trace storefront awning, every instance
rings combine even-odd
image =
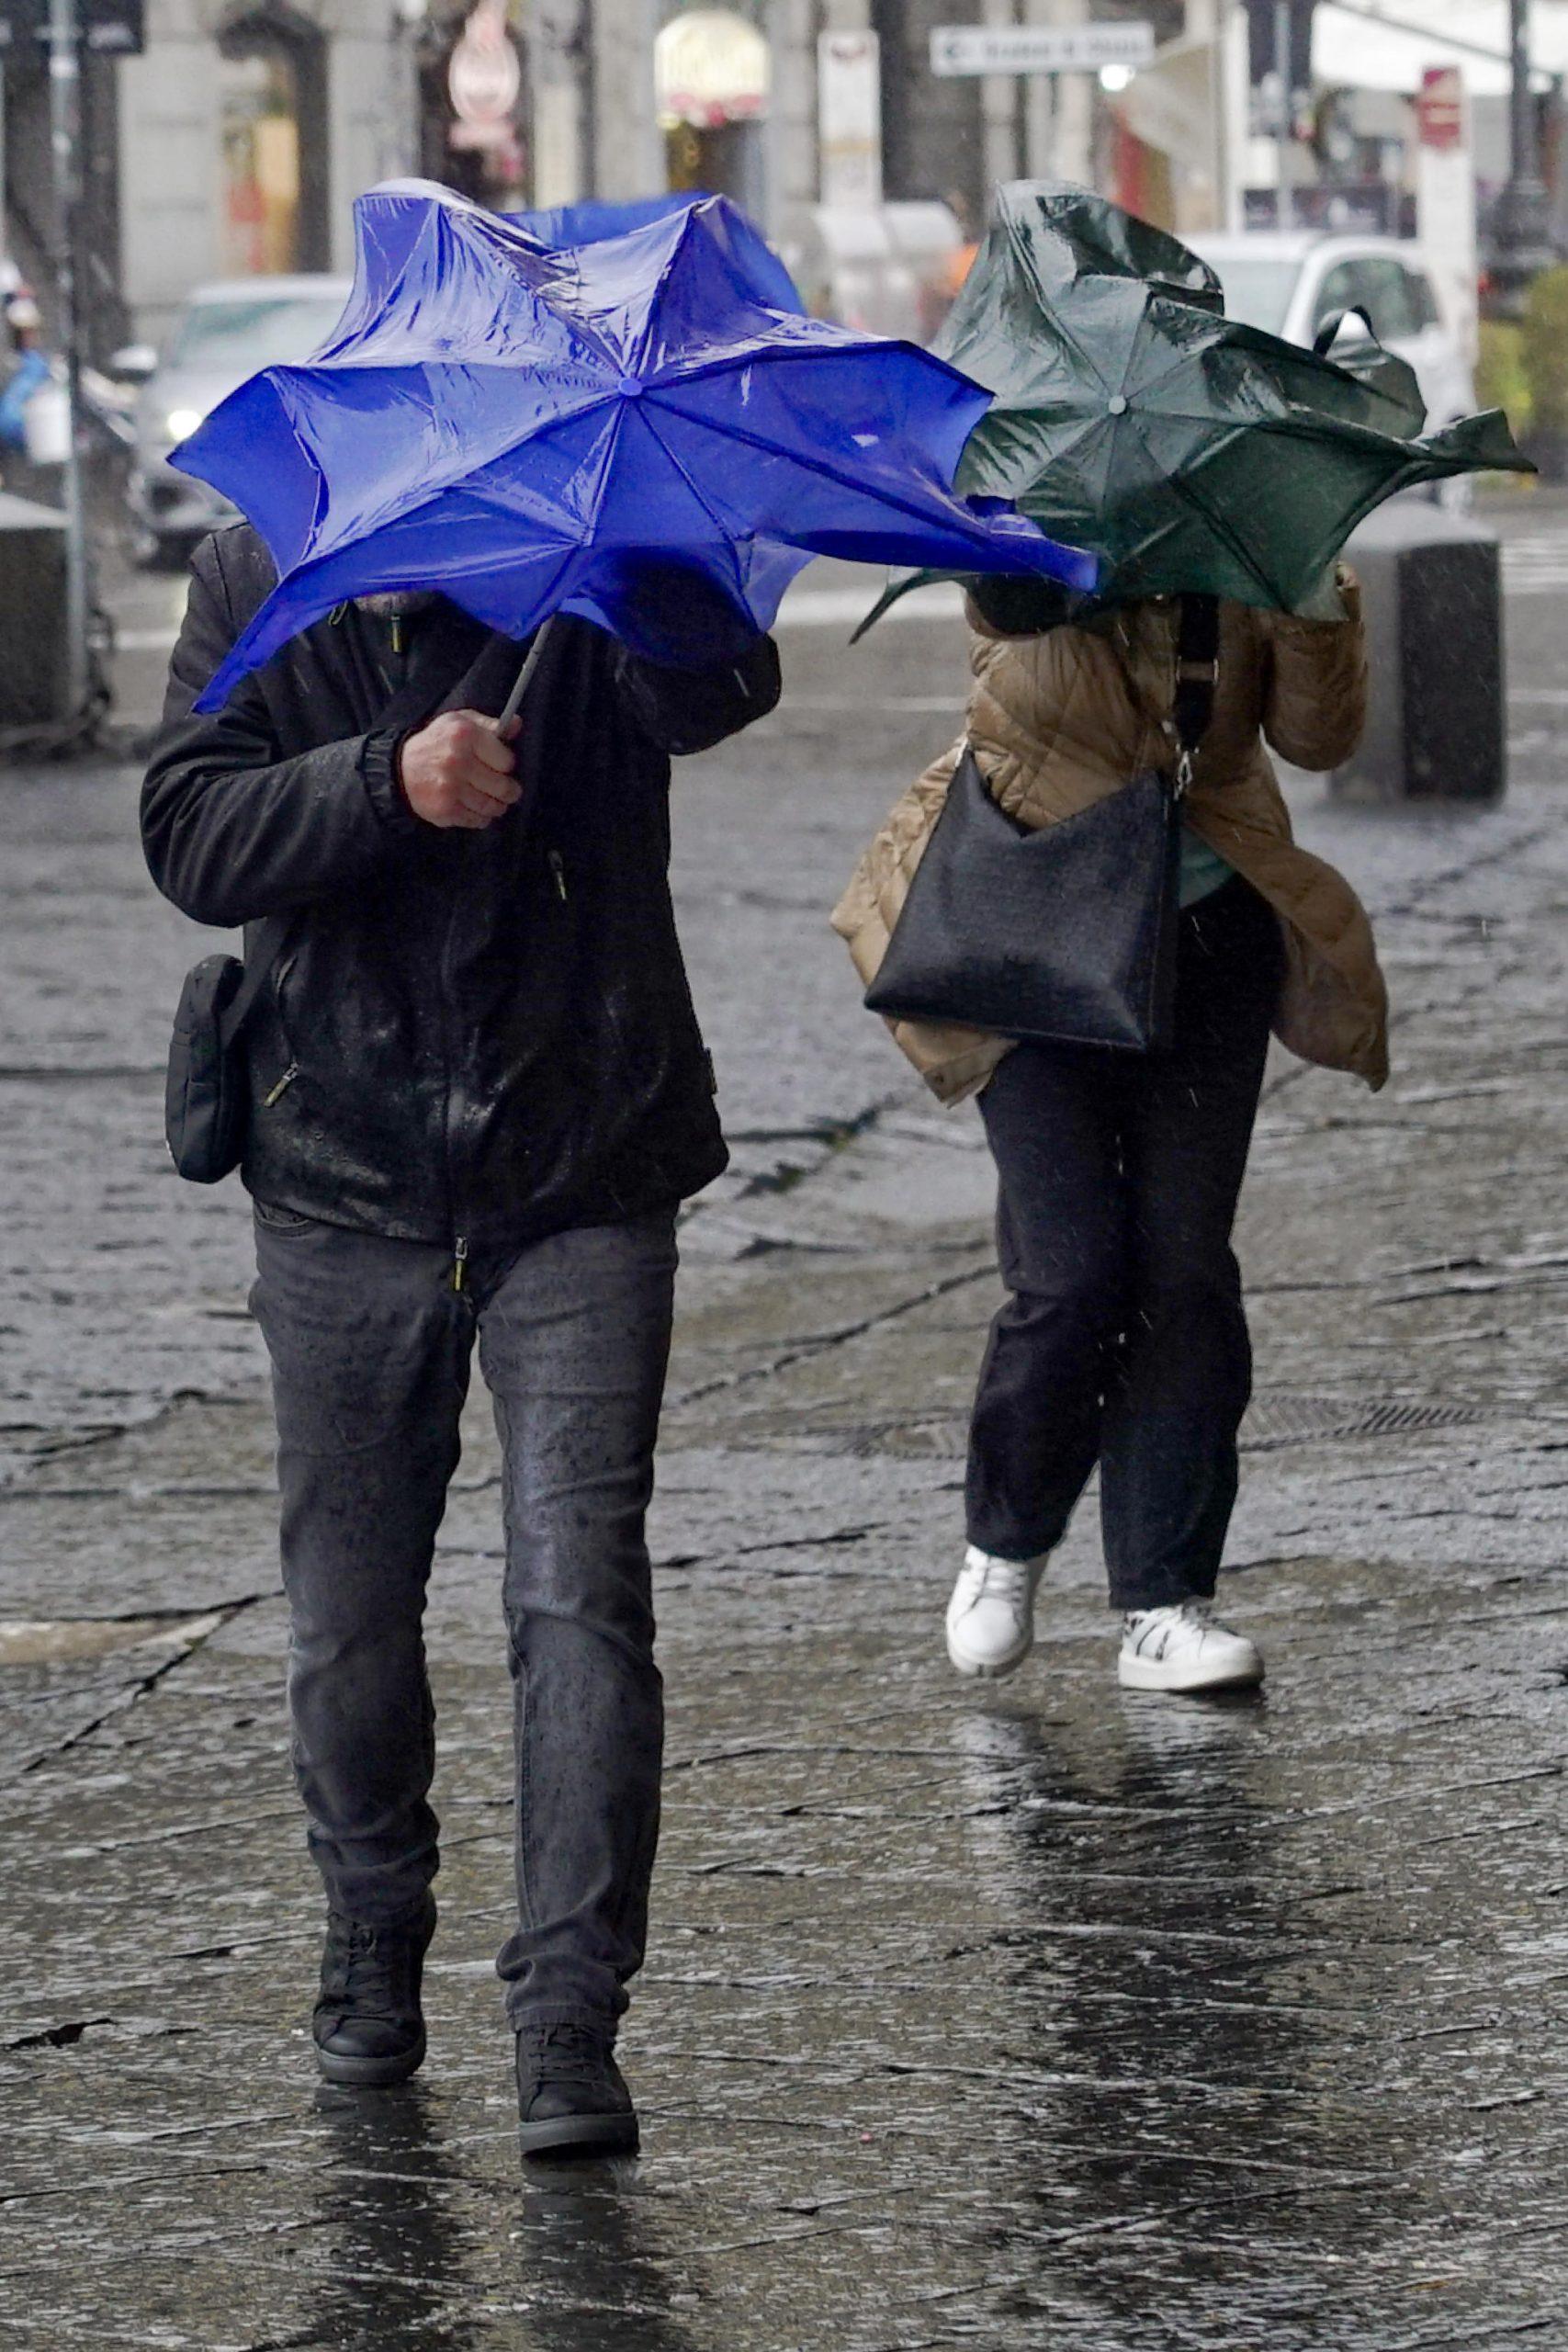
[[[663,27],[655,42],[656,99],[660,128],[671,130],[683,124],[711,130],[730,122],[758,119],[766,114],[771,83],[771,61],[768,42],[755,26],[732,11],[699,8],[682,13]]]
[[[1414,94],[1420,86],[1425,69],[1457,64],[1471,96],[1505,96],[1509,88],[1507,0],[1318,0],[1314,17],[1314,78],[1319,85]],[[1568,6],[1563,0],[1536,0],[1529,12],[1530,58],[1541,86],[1548,76],[1568,73]]]

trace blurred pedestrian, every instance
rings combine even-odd
[[[1202,686],[1205,719],[1184,808],[1173,1033],[1150,1053],[987,1036],[970,1029],[900,1020],[893,1034],[942,1101],[976,1094],[998,1174],[998,1249],[1008,1299],[994,1319],[974,1407],[965,1490],[968,1546],[946,1616],[949,1657],[967,1676],[1007,1676],[1029,1655],[1041,1572],[1098,1464],[1111,1605],[1122,1618],[1118,1679],[1128,1687],[1188,1692],[1258,1682],[1265,1668],[1256,1644],[1223,1624],[1211,1605],[1237,1484],[1237,1430],[1250,1394],[1251,1355],[1231,1234],[1271,1031],[1304,1059],[1356,1072],[1376,1088],[1387,1075],[1385,993],[1366,915],[1343,878],[1296,844],[1263,741],[1298,766],[1327,769],[1349,755],[1364,720],[1365,666],[1357,584],[1340,567],[1314,621],[1207,599],[1218,664],[1182,662],[1183,600],[1154,597],[1076,623],[1040,606],[1051,591],[979,582],[971,599],[973,687],[965,738],[919,778],[869,848],[833,918],[867,983],[876,973],[967,741],[991,796],[1023,828],[1048,826],[1098,803],[1140,773],[1176,767],[1178,685]]]
[[[4,302],[6,349],[0,362],[0,457],[13,483],[31,478],[27,462],[28,446],[27,411],[39,391],[52,381],[52,370],[42,343],[42,316],[36,300],[27,285],[18,283]]]
[[[779,684],[772,641],[752,636],[717,668],[656,666],[580,618],[555,620],[518,722],[497,726],[520,652],[434,593],[370,597],[303,631],[210,718],[192,707],[276,580],[261,539],[240,525],[200,548],[141,808],[146,855],[160,888],[198,922],[249,925],[247,962],[273,957],[244,1039],[251,1112],[242,1176],[254,1199],[258,1277],[252,1302],[273,1361],[295,1766],[330,1909],[313,2032],[321,2072],[333,2083],[384,2086],[413,2073],[425,2052],[420,1973],[435,1923],[434,1740],[421,1618],[476,1341],[502,1439],[505,1607],[515,1700],[516,1927],[498,1960],[515,2039],[523,2147],[534,2153],[634,2147],[637,2120],[612,2052],[629,1980],[641,1963],[658,1826],[662,1721],[644,1522],[670,1337],[677,1205],[726,1164],[711,1072],[690,1001],[668,888],[670,754],[703,750],[773,707]],[[647,591],[678,636],[700,585],[688,580]]]

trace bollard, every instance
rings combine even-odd
[[[69,702],[66,650],[66,561],[64,517],[59,511],[0,492],[0,729],[55,725],[66,720]]]
[[[1496,534],[1426,502],[1401,499],[1374,513],[1350,537],[1345,554],[1362,582],[1371,689],[1367,727],[1358,752],[1331,779],[1334,797],[1359,802],[1501,799],[1506,786],[1506,726],[1500,558]]]

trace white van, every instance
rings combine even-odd
[[[1188,242],[1222,278],[1228,314],[1284,339],[1310,347],[1321,325],[1338,311],[1364,309],[1379,341],[1413,367],[1427,403],[1428,430],[1445,425],[1475,409],[1474,378],[1462,349],[1458,322],[1445,317],[1437,277],[1418,244],[1387,238],[1302,232],[1264,232],[1224,237],[1201,235]]]

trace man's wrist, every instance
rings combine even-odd
[[[360,764],[361,779],[378,821],[392,834],[410,834],[420,821],[410,804],[401,780],[401,752],[409,731],[377,730],[365,738]]]

